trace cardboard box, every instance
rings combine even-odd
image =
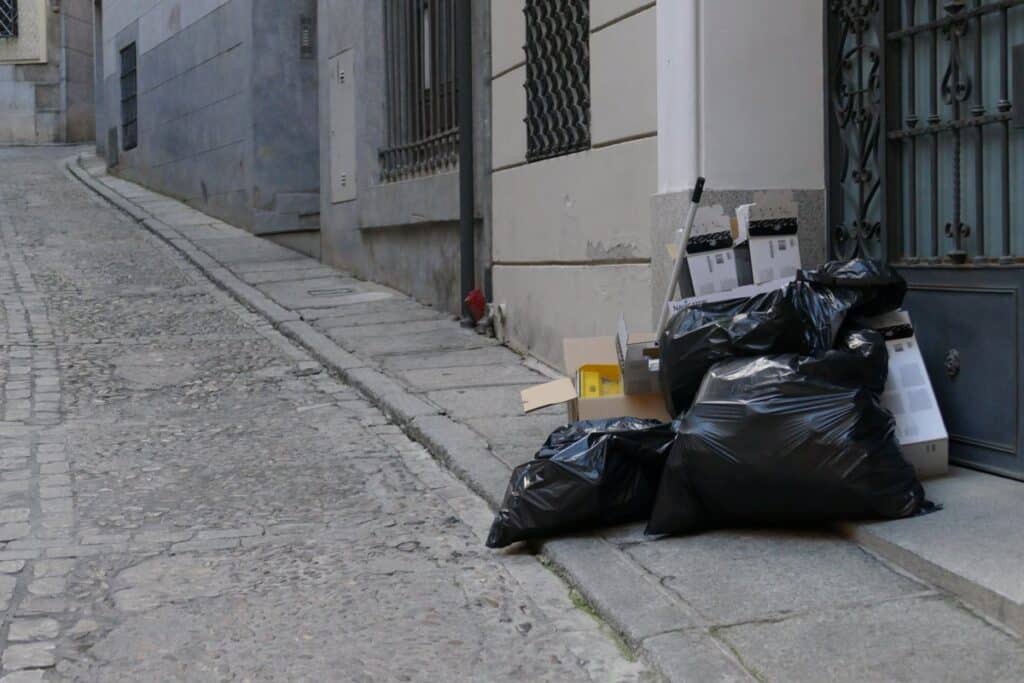
[[[624,316],[620,315],[617,334],[615,339],[617,356],[621,374],[623,391],[626,395],[656,393],[660,391],[658,380],[657,364],[652,366],[651,361],[660,358],[660,352],[654,333],[629,333]]]
[[[687,264],[694,293],[699,296],[733,289],[739,285],[733,246],[732,222],[720,204],[708,207],[701,207],[697,211],[691,235],[687,243]]]
[[[770,191],[754,193],[754,203],[739,206],[736,210],[736,216],[738,236],[737,243],[746,245],[744,250],[749,252],[749,278],[747,273],[741,274],[740,279],[758,284],[785,277],[793,277],[801,266],[798,236],[798,206],[789,191]],[[740,260],[745,264],[747,259]]]
[[[592,366],[619,366],[615,337],[578,338],[564,339],[563,346],[566,373],[569,377],[524,389],[520,395],[525,413],[554,405],[566,404],[569,421],[622,417],[626,416],[659,419],[665,421],[672,420],[667,412],[664,400],[660,393],[602,396],[591,398],[580,395],[578,382],[581,368]]]
[[[725,292],[718,292],[702,296],[695,296],[673,301],[669,305],[671,316],[681,309],[696,304],[747,298],[775,290],[785,288],[794,278],[783,278],[760,284],[740,286]]]
[[[881,404],[894,415],[896,426],[896,435],[906,460],[915,467],[920,479],[946,474],[948,470],[948,435],[920,350],[909,315],[902,310],[860,321],[868,327],[878,330],[885,336],[889,359],[888,377]]]

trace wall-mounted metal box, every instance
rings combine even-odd
[[[353,50],[349,48],[328,60],[329,96],[329,137],[331,202],[336,203],[354,200],[357,194],[356,179],[356,148],[355,89],[353,67]]]

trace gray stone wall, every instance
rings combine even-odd
[[[45,40],[45,61],[0,63],[0,144],[25,144],[85,141],[93,138],[93,94],[92,17],[91,0],[65,0],[59,4],[59,12],[53,12],[49,1],[40,5],[46,14],[46,36],[38,36],[27,27],[23,35],[13,40]],[[40,6],[29,7],[26,1],[22,7],[23,15],[34,16]]]
[[[328,60],[346,49],[354,50],[356,104],[355,131],[339,131],[338,135],[354,134],[356,142],[356,200],[331,203],[329,139],[331,120],[328,78],[321,78],[320,87],[321,193],[322,259],[369,279],[388,284],[442,310],[460,311],[458,219],[459,215],[458,170],[389,183],[381,183],[378,150],[385,144],[384,117],[386,110],[382,3],[360,0],[318,0],[318,48],[321,73],[326,73]],[[490,260],[490,12],[490,2],[473,2],[474,62],[474,128],[477,232],[476,237],[477,284],[483,289]]]
[[[94,139],[95,121],[94,89],[93,20],[92,0],[62,0],[61,7],[63,26],[62,44],[63,48],[63,79],[66,122],[66,142],[78,142]]]
[[[140,44],[138,23],[129,24],[115,36],[114,55],[134,41],[138,50],[138,147],[124,151],[122,138],[117,171],[124,176],[181,199],[202,210],[230,222],[246,226],[252,222],[247,179],[252,138],[249,109],[249,60],[251,21],[249,0],[232,0],[155,45]],[[115,64],[106,66],[109,120],[120,128],[120,70],[115,57]]]
[[[318,229],[318,176],[316,60],[299,60],[299,15],[315,13],[314,0],[283,3],[272,0],[230,0],[208,3],[208,12],[193,18],[171,5],[167,15],[177,26],[155,28],[144,23],[164,7],[126,16],[124,6],[114,18],[108,10],[104,19],[105,40],[113,40],[104,62],[104,126],[121,128],[119,50],[134,41],[138,49],[138,147],[125,151],[121,140],[115,171],[123,176],[180,199],[209,214],[261,234]]]
[[[253,230],[258,234],[278,233],[319,227],[319,171],[317,123],[318,108],[316,55],[304,60],[300,53],[300,17],[316,18],[316,0],[293,0],[286,4],[278,0],[253,0],[252,84],[254,153],[252,173],[252,198],[255,211]]]

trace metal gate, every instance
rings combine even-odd
[[[1024,392],[1021,387],[1024,366],[1024,148],[1024,0],[826,0],[829,250],[836,259],[862,255],[885,259],[899,268],[911,286],[907,302],[950,435],[951,458],[958,463],[1024,479]]]

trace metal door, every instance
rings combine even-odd
[[[1013,105],[1024,98],[1024,0],[831,0],[826,2],[827,97],[830,252],[836,259],[862,255],[886,259],[903,273],[911,286],[905,305],[911,313],[950,435],[952,461],[1017,478],[1024,478],[1024,392],[1021,383],[1024,367],[1024,187],[1024,117]]]

